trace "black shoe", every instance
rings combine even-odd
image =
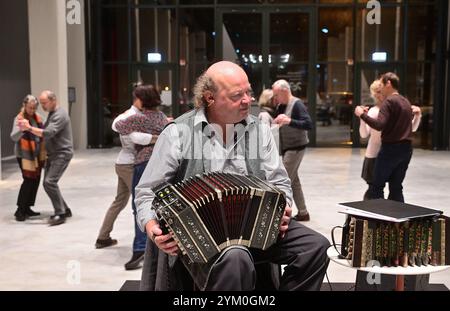
[[[108,239],[101,240],[103,239],[97,239],[95,245],[96,248],[98,249],[107,247],[111,246],[116,245],[118,241],[115,239],[108,238]]]
[[[65,216],[66,218],[71,217],[72,217],[72,213],[70,209],[71,208],[66,208]]]
[[[22,210],[23,209],[18,208],[15,213],[14,215],[16,220],[17,221],[22,222],[26,220],[27,216]]]
[[[132,270],[140,268],[140,263],[143,261],[144,257],[144,251],[140,251],[138,252],[133,252],[132,259],[131,257],[130,261],[125,264],[125,270]]]
[[[299,221],[310,221],[310,216],[308,212],[307,214],[303,215],[297,214],[294,218],[294,220]]]
[[[65,223],[66,219],[65,215],[64,214],[62,215],[55,215],[51,216],[48,222],[50,226],[60,225],[61,224]]]
[[[24,211],[25,211],[26,216],[31,217],[35,216],[39,216],[41,214],[38,212],[34,212],[30,207],[26,207]]]

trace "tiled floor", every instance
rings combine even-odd
[[[21,179],[16,163],[3,163],[3,179],[0,183],[0,263],[0,290],[119,290],[126,280],[139,280],[141,270],[125,271],[123,265],[131,255],[131,245],[133,234],[131,207],[127,207],[118,218],[112,236],[119,240],[119,245],[110,248],[98,250],[94,248],[94,243],[105,212],[114,197],[116,188],[116,177],[114,171],[114,161],[119,149],[110,149],[78,151],[60,183],[63,194],[73,213],[73,217],[64,225],[53,227],[46,226],[46,219],[52,212],[51,204],[42,187],[38,194],[36,209],[42,212],[43,217],[23,223],[16,222],[13,216],[18,191]],[[344,216],[338,213],[337,203],[360,200],[365,190],[365,185],[360,177],[363,149],[319,149],[309,148],[300,169],[302,183],[311,219],[307,225],[323,234],[330,239],[331,227],[343,224]],[[442,210],[450,216],[450,152],[415,151],[404,185],[406,202]],[[354,282],[356,272],[331,262],[328,271],[328,276],[331,282]],[[450,270],[431,275],[431,283],[443,283],[450,288]]]

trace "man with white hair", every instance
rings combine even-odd
[[[44,138],[48,156],[45,168],[45,174],[43,184],[44,188],[52,203],[55,213],[49,220],[49,225],[52,226],[64,223],[67,217],[72,217],[71,211],[63,198],[59,188],[58,183],[64,172],[68,166],[73,156],[73,145],[71,124],[69,116],[65,109],[59,106],[55,93],[51,91],[47,90],[41,93],[39,97],[40,104],[45,111],[49,113],[43,129],[31,126],[27,119],[17,121],[21,130],[28,131],[37,136]]]
[[[306,107],[300,99],[292,95],[289,83],[285,80],[278,80],[272,85],[273,95],[273,100],[277,106],[276,117],[273,123],[281,126],[280,131],[280,149],[285,167],[291,180],[293,195],[298,212],[294,219],[298,221],[309,221],[310,217],[307,210],[298,172],[302,160],[305,153],[306,146],[309,142],[307,131],[312,129],[312,121]]]

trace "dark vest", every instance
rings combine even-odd
[[[282,126],[279,131],[280,135],[280,139],[281,153],[282,154],[289,150],[297,150],[306,146],[309,142],[308,136],[308,132],[305,130],[297,128],[288,125],[286,126]],[[292,97],[291,101],[288,103],[284,113],[289,117],[292,117],[292,111],[295,105],[301,104],[301,100],[296,97]]]

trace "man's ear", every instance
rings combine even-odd
[[[206,91],[204,94],[204,98],[208,105],[209,106],[213,104],[214,102],[214,97],[212,92],[210,91]]]

